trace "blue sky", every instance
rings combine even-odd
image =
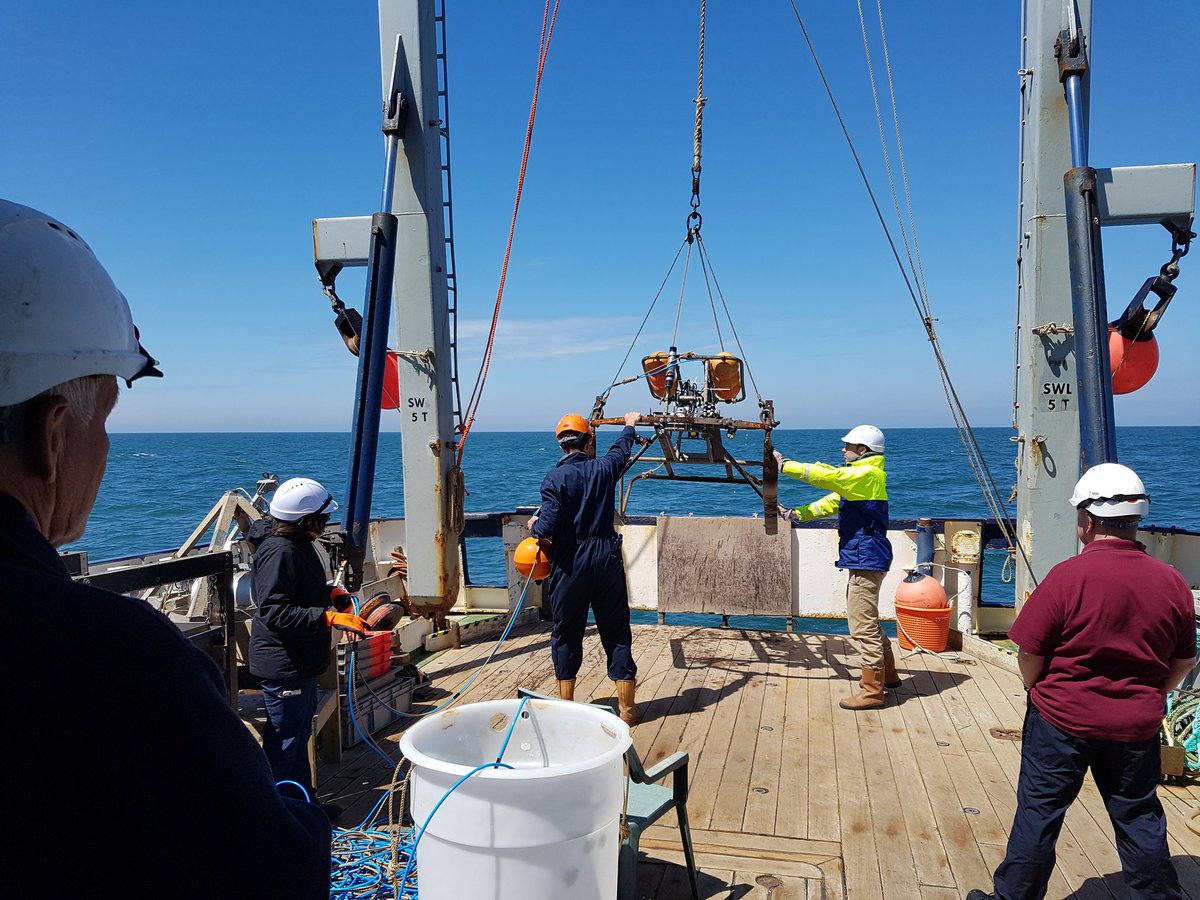
[[[0,194],[56,215],[86,236],[129,298],[145,342],[168,376],[125,393],[110,425],[116,431],[344,430],[350,424],[355,363],[336,336],[311,263],[311,218],[374,212],[382,183],[376,7],[373,3],[96,3],[8,0],[0,56],[6,125],[0,148]],[[951,425],[933,359],[817,78],[787,1],[708,3],[702,198],[705,241],[758,385],[785,428],[842,427],[864,419],[886,427]],[[495,356],[477,427],[490,430],[548,429],[564,410],[584,411],[610,382],[682,238],[689,197],[698,4],[694,1],[574,3],[563,3],[547,69]],[[1019,3],[910,2],[884,6],[909,176],[933,310],[952,374],[975,425],[1008,425],[1011,407],[1015,288]],[[450,96],[464,379],[472,383],[495,296],[534,74],[542,3],[449,1]],[[1191,88],[1200,21],[1195,5],[1144,0],[1136,14],[1098,2],[1094,29],[1091,163],[1100,166],[1194,161],[1200,154],[1200,135]],[[1149,387],[1116,401],[1119,424],[1200,424],[1200,404],[1184,400],[1200,381],[1200,258],[1185,258],[1178,294],[1158,331],[1163,363]],[[856,9],[844,2],[798,3],[876,188],[887,194]],[[1110,305],[1121,308],[1170,250],[1165,231],[1145,227],[1105,232]],[[715,334],[697,270],[684,297],[680,349],[714,350]],[[679,287],[673,279],[632,358],[668,345]],[[615,390],[608,409],[651,408],[643,385]],[[348,303],[361,307],[361,279],[345,278],[338,288]],[[730,412],[755,418],[749,403]]]

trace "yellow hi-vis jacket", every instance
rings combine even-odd
[[[889,517],[883,454],[871,453],[842,466],[833,466],[820,462],[808,463],[786,460],[780,471],[786,475],[831,492],[812,503],[796,508],[797,519],[806,521],[839,513],[839,556],[836,565],[841,568],[878,571],[888,571],[892,561],[892,549],[887,536]]]

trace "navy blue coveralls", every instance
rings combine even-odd
[[[635,429],[627,425],[606,455],[591,460],[582,450],[566,454],[546,476],[541,487],[542,507],[532,530],[534,536],[551,542],[549,555],[554,567],[548,581],[554,623],[551,638],[551,651],[557,680],[574,680],[582,662],[582,643],[590,605],[608,659],[608,677],[614,681],[633,680],[637,671],[632,656],[628,595],[621,550],[621,540],[614,530],[614,489],[628,464],[636,434]]]

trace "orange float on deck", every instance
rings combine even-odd
[[[895,602],[907,607],[931,609],[943,609],[949,606],[944,588],[936,578],[914,570],[907,575],[897,587],[895,594]]]

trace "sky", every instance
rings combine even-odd
[[[125,392],[109,423],[113,431],[345,431],[351,423],[356,362],[338,338],[312,264],[311,219],[374,213],[384,178],[376,6],[366,2],[149,3],[8,0],[0,45],[5,140],[0,141],[0,196],[43,209],[82,233],[127,296],[145,343],[167,376]],[[951,419],[927,343],[786,0],[710,0],[706,32],[701,233],[754,379],[784,428],[951,426]],[[476,428],[499,431],[548,429],[566,411],[584,412],[611,382],[684,237],[690,196],[698,2],[567,2],[561,8],[546,68],[494,356]],[[908,177],[931,304],[952,377],[974,425],[1005,426],[1012,422],[1020,3],[884,2],[883,7]],[[467,388],[475,379],[495,299],[533,85],[543,4],[532,0],[448,0],[450,118],[460,310],[460,370]],[[1137,6],[1097,2],[1092,40],[1091,163],[1097,166],[1190,162],[1200,157],[1200,132],[1192,91],[1200,18],[1196,4],[1145,0]],[[1193,386],[1200,382],[1200,258],[1183,259],[1178,293],[1159,328],[1161,367],[1150,385],[1115,402],[1118,425],[1200,424]],[[877,194],[891,207],[855,3],[797,2]],[[635,374],[641,355],[668,346],[680,304],[680,350],[719,350],[703,280],[694,264],[684,290],[677,268],[621,375]],[[1112,317],[1170,255],[1167,232],[1147,226],[1105,230],[1104,252]],[[641,383],[613,390],[608,412],[653,408]],[[885,76],[876,5],[864,2],[877,77]],[[351,272],[337,286],[347,304],[362,308],[362,276]],[[757,419],[752,395],[728,415]]]

